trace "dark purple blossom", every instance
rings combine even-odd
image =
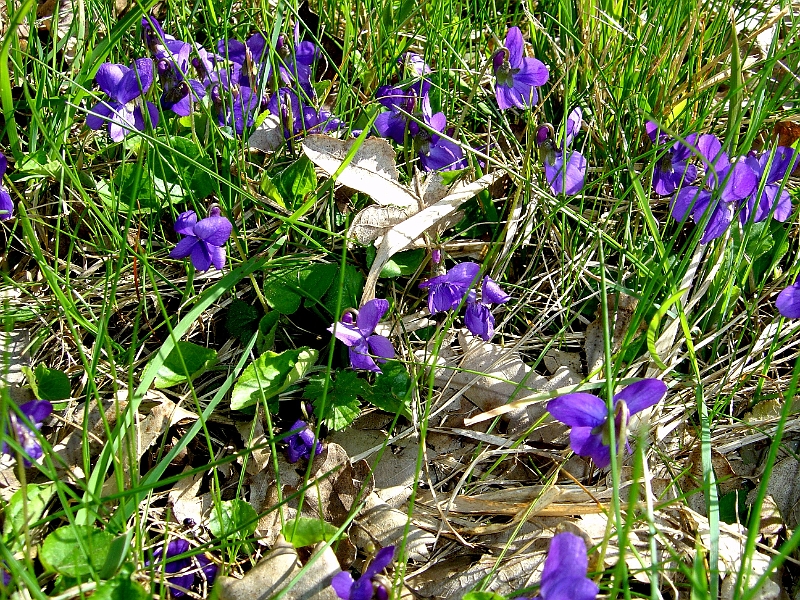
[[[399,145],[403,145],[406,140],[406,134],[409,130],[410,116],[414,114],[418,103],[418,97],[414,92],[406,91],[399,87],[387,86],[381,86],[376,92],[376,97],[383,106],[389,109],[389,112],[383,112],[377,116],[374,125],[380,136],[391,139]]]
[[[698,186],[689,186],[681,188],[671,201],[672,217],[681,222],[689,213],[697,224],[710,212],[710,216],[700,241],[703,244],[719,237],[726,231],[742,201],[752,194],[758,183],[758,177],[744,159],[730,160],[727,153],[722,150],[721,143],[715,135],[703,134],[697,139],[697,147],[703,157],[710,165],[706,172],[706,183],[708,190]]]
[[[165,110],[170,110],[179,116],[188,116],[192,111],[192,102],[196,99],[202,99],[206,94],[205,88],[200,81],[187,77],[191,66],[190,55],[193,48],[191,44],[181,42],[175,48],[175,54],[165,53],[157,60],[156,67],[162,88],[161,105]]]
[[[591,457],[600,469],[608,466],[611,460],[610,433],[606,403],[598,397],[588,393],[578,392],[559,397],[549,402],[547,408],[554,418],[571,427],[570,438],[570,446],[576,454]],[[666,395],[667,387],[662,381],[655,379],[643,379],[626,387],[614,396],[615,432],[615,440],[621,448],[627,436],[627,427],[630,416],[658,403]]]
[[[525,56],[525,46],[521,31],[518,27],[513,27],[508,30],[504,48],[496,52],[492,57],[493,69],[496,80],[495,87],[495,93],[499,108],[503,110],[513,107],[523,109],[536,104],[538,100],[537,88],[545,84],[549,78],[548,68],[539,60]]]
[[[494,336],[495,319],[491,312],[491,304],[504,304],[510,299],[510,295],[506,294],[495,281],[486,275],[481,288],[481,301],[479,302],[474,291],[469,291],[464,319],[465,325],[472,334],[488,341]]]
[[[378,600],[389,600],[389,591],[387,583],[379,580],[380,573],[393,561],[395,546],[388,546],[378,551],[374,558],[358,580],[354,580],[349,572],[343,571],[333,576],[331,584],[338,597],[343,600],[370,600],[374,598]]]
[[[419,284],[420,289],[428,289],[428,308],[431,315],[457,308],[468,294],[480,271],[480,265],[472,262],[466,262],[455,265],[446,274],[435,277]]]
[[[587,576],[588,564],[588,556],[584,541],[578,536],[569,532],[563,532],[554,536],[551,542],[542,575],[539,594],[534,600],[595,600],[599,592],[599,587]],[[521,597],[514,600],[529,600]]]
[[[236,39],[218,40],[217,50],[220,55],[225,57],[237,66],[236,73],[238,77],[234,82],[240,85],[252,89],[258,89],[266,69],[266,61],[268,50],[267,39],[260,33],[255,33],[244,43]]]
[[[154,63],[149,57],[135,60],[132,67],[110,63],[100,65],[95,78],[100,88],[111,98],[111,102],[101,101],[93,107],[86,117],[86,125],[96,131],[108,122],[108,132],[113,141],[118,142],[134,130],[145,131],[146,121],[143,111],[143,106],[147,109],[149,120],[153,127],[157,126],[159,118],[158,108],[150,102],[144,100],[143,96],[150,88],[154,79]]]
[[[198,221],[196,213],[191,210],[181,213],[176,221],[174,228],[176,232],[184,236],[170,254],[170,258],[183,258],[190,257],[192,263],[198,271],[205,271],[213,264],[219,271],[224,267],[226,259],[225,245],[232,232],[232,224],[227,218],[222,216],[219,207],[213,206],[210,210],[207,218]]]
[[[800,277],[798,277],[794,283],[780,292],[776,300],[776,305],[780,314],[785,317],[795,319],[800,318]]]
[[[763,189],[756,203],[756,199],[760,185],[756,185],[751,195],[747,197],[739,214],[741,223],[746,223],[750,218],[754,222],[761,222],[768,218],[771,213],[774,219],[780,222],[786,221],[791,213],[792,205],[788,189],[781,189],[781,183],[792,165],[795,154],[794,149],[778,146],[773,154],[767,151],[757,157],[753,154],[749,154],[745,160],[755,174],[758,181],[763,180]]]
[[[540,156],[544,166],[545,176],[554,194],[574,195],[583,188],[588,164],[585,158],[580,152],[569,149],[582,124],[582,112],[580,108],[575,108],[568,115],[563,143],[556,145],[554,132],[552,126],[548,124],[542,126],[537,130],[536,141],[540,151]]]
[[[319,455],[323,449],[321,442],[317,441],[313,431],[304,420],[298,420],[292,425],[291,429],[294,433],[286,438],[288,459],[290,463],[295,463],[301,458],[310,459],[313,450],[314,455]]]
[[[388,338],[374,333],[376,327],[389,308],[389,302],[384,299],[374,299],[367,302],[357,311],[348,310],[343,316],[342,321],[333,324],[328,330],[339,340],[349,347],[349,356],[352,368],[377,372],[381,372],[376,362],[385,362],[395,356],[394,348]],[[355,323],[353,319],[352,312],[356,313]]]
[[[213,583],[217,573],[217,565],[204,553],[183,557],[190,549],[190,545],[187,540],[180,538],[168,543],[165,552],[163,547],[157,548],[153,553],[152,561],[147,561],[145,565],[158,567],[158,573],[163,571],[173,597],[182,597],[192,588],[198,577],[207,581],[209,585]]]
[[[43,422],[53,411],[52,405],[49,401],[39,400],[33,400],[19,406],[19,410],[33,426],[32,428],[14,411],[9,411],[8,416],[12,436],[20,446],[25,466],[31,466],[32,462],[42,457],[43,449],[37,437],[37,433]],[[4,454],[12,455],[15,451],[4,441],[2,448]]]
[[[683,140],[675,140],[654,166],[652,184],[654,191],[660,195],[671,195],[683,185],[691,185],[697,177],[697,168],[688,162],[692,155],[691,146],[695,145],[698,135],[693,133],[689,135]],[[657,123],[649,120],[646,124],[646,130],[652,142],[661,146],[669,144],[672,140],[668,135],[660,131]]]
[[[2,184],[2,179],[7,169],[7,160],[4,154],[0,153],[0,220],[6,220],[12,217],[13,214],[14,204],[9,192]]]

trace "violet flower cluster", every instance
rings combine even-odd
[[[465,325],[472,334],[488,341],[494,336],[495,319],[490,310],[493,304],[504,304],[510,299],[510,295],[506,294],[497,283],[486,275],[482,281],[479,301],[477,293],[473,288],[480,273],[480,265],[470,262],[464,262],[456,265],[444,274],[425,281],[418,286],[428,290],[428,308],[431,315],[457,308],[466,299]]]
[[[562,532],[553,537],[545,562],[539,590],[539,595],[531,599],[523,597],[519,597],[514,600],[595,600],[600,590],[596,583],[587,577],[588,563],[588,556],[585,542],[578,536],[569,532]]]
[[[152,56],[135,59],[130,66],[111,63],[102,63],[96,75],[96,83],[108,97],[91,108],[86,119],[87,126],[96,130],[106,125],[111,139],[116,143],[134,131],[144,132],[148,124],[154,128],[159,124],[160,111],[151,100],[157,97],[162,111],[170,111],[180,117],[188,117],[201,105],[214,116],[220,126],[228,127],[238,135],[254,125],[256,114],[266,108],[281,119],[287,139],[307,131],[326,131],[340,127],[342,123],[327,111],[314,108],[316,97],[311,77],[320,52],[312,42],[300,41],[299,26],[295,27],[293,45],[285,35],[280,35],[273,49],[261,33],[254,34],[245,42],[234,39],[219,40],[215,50],[208,50],[199,44],[181,41],[165,33],[158,21],[149,15],[142,19],[143,39]]]
[[[376,372],[381,371],[375,361],[382,363],[395,357],[395,350],[387,337],[375,333],[375,328],[388,310],[390,304],[384,299],[374,299],[367,302],[357,310],[349,309],[343,314],[342,321],[333,324],[327,329],[339,340],[349,347],[349,357],[352,369]]]
[[[19,406],[19,410],[33,427],[32,429],[15,411],[8,411],[8,421],[10,425],[10,434],[20,446],[24,463],[27,468],[43,456],[43,450],[38,438],[37,433],[44,421],[51,413],[53,409],[52,405],[49,401],[41,400],[33,400]],[[5,441],[2,446],[2,454],[14,455],[14,451]]]
[[[780,222],[786,221],[791,214],[792,206],[788,191],[780,186],[794,161],[794,149],[778,146],[775,151],[758,154],[751,152],[744,156],[732,157],[722,149],[722,142],[714,135],[693,133],[680,140],[673,140],[660,131],[656,123],[647,122],[646,129],[652,142],[666,147],[653,170],[652,187],[658,195],[672,195],[671,212],[673,218],[682,222],[688,215],[698,224],[707,218],[700,242],[704,244],[723,236],[737,215],[742,225],[748,222],[761,222],[771,217]],[[701,184],[695,184],[698,174],[697,167],[689,162],[694,155],[705,168],[705,177]]]
[[[570,446],[576,454],[592,458],[599,468],[607,467],[611,461],[611,426],[605,401],[594,395],[582,392],[577,392],[558,397],[548,403],[547,409],[554,418],[571,427],[570,436]],[[626,387],[614,396],[614,438],[619,448],[627,447],[627,428],[630,416],[658,403],[666,394],[667,386],[660,380],[650,378],[641,380]]]
[[[193,556],[180,557],[190,551],[190,543],[185,539],[180,538],[170,541],[165,548],[159,547],[153,552],[152,561],[146,561],[146,566],[154,566],[159,573],[163,571],[172,596],[176,598],[185,596],[188,591],[197,583],[204,578],[210,587],[217,574],[217,565],[204,552]]]

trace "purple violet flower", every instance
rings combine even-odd
[[[468,294],[480,271],[480,265],[472,262],[464,262],[456,265],[442,275],[430,279],[419,284],[420,289],[428,289],[428,308],[431,315],[457,308]]]
[[[697,177],[697,170],[695,166],[688,163],[692,155],[691,147],[696,144],[698,134],[692,133],[683,140],[675,140],[671,147],[666,151],[656,164],[653,171],[652,185],[655,192],[661,196],[671,195],[683,185],[691,185]],[[647,121],[646,130],[653,144],[664,146],[673,141],[668,135],[660,131],[657,122]]]
[[[150,89],[154,78],[154,63],[149,57],[135,60],[132,67],[110,63],[104,63],[99,67],[95,79],[101,89],[112,99],[111,103],[103,101],[96,104],[87,115],[86,124],[90,129],[99,130],[107,121],[109,135],[113,141],[118,142],[134,130],[145,131],[146,122],[142,108],[145,106],[149,115],[149,120],[153,127],[157,126],[159,119],[158,109],[150,102],[143,99],[144,94]]]
[[[421,99],[421,118],[426,128],[421,127],[416,121],[409,124],[409,131],[414,139],[414,146],[424,170],[428,171],[455,170],[466,168],[467,164],[465,160],[463,151],[459,145],[439,135],[445,133],[446,123],[446,117],[442,111],[433,115],[428,95],[424,95]],[[447,133],[451,138],[455,131],[448,131]]]
[[[432,83],[425,77],[433,71],[420,55],[413,52],[406,52],[400,56],[397,62],[403,74],[403,79],[410,79],[415,82],[407,89],[418,97],[425,96],[429,91]]]
[[[588,558],[587,551],[584,541],[578,536],[569,532],[562,532],[553,537],[546,559],[542,575],[539,594],[534,600],[595,600],[599,592],[599,587],[586,575],[588,568]],[[529,600],[521,597],[514,600]]]
[[[9,192],[2,184],[2,179],[7,169],[7,159],[4,154],[0,153],[0,221],[9,219],[13,216],[14,204]]]
[[[297,93],[289,88],[281,88],[272,94],[266,106],[270,113],[279,117],[283,128],[285,139],[289,140],[307,132],[327,132],[341,129],[344,125],[341,120],[325,110],[318,111],[302,102]]]
[[[540,151],[540,157],[544,166],[545,176],[554,194],[574,195],[583,188],[588,164],[585,158],[580,152],[569,149],[582,124],[582,112],[580,108],[575,108],[568,115],[566,127],[566,133],[562,144],[556,145],[554,132],[552,126],[548,124],[542,126],[537,130],[536,141]]]
[[[176,598],[184,596],[193,586],[198,575],[207,581],[209,585],[214,582],[217,572],[217,566],[204,552],[193,556],[183,557],[173,561],[173,558],[186,554],[190,549],[190,545],[187,540],[181,538],[168,542],[165,553],[163,547],[157,548],[153,553],[152,561],[147,561],[145,565],[159,567],[159,572],[163,571],[172,596]]]
[[[43,449],[36,435],[43,422],[51,413],[53,409],[52,405],[49,401],[39,400],[33,400],[19,406],[19,410],[35,428],[29,427],[17,413],[9,410],[8,417],[12,435],[21,448],[24,463],[27,468],[35,461],[42,457]],[[14,451],[5,441],[2,446],[2,454],[13,455]]]
[[[481,302],[477,302],[477,294],[473,291],[469,291],[464,319],[465,325],[472,334],[481,338],[488,342],[494,336],[495,319],[491,312],[491,304],[504,304],[512,297],[501,290],[499,285],[486,275],[483,281],[481,292]]]
[[[374,299],[367,302],[357,311],[348,310],[343,316],[341,321],[333,324],[328,330],[339,340],[349,347],[349,356],[352,368],[377,372],[381,371],[375,362],[385,362],[395,356],[395,351],[388,338],[374,333],[376,327],[389,308],[389,302],[384,299]],[[353,320],[352,311],[356,313],[355,324]]]
[[[781,291],[776,299],[776,305],[780,314],[787,318],[795,319],[800,318],[800,277],[798,277],[794,283]]]
[[[313,430],[308,425],[304,420],[298,420],[292,425],[291,429],[294,433],[286,438],[288,459],[290,463],[295,463],[301,458],[310,459],[313,450],[315,456],[320,454],[323,449],[322,443],[316,440]]]
[[[496,80],[495,93],[499,108],[503,110],[513,107],[524,109],[534,105],[538,102],[538,96],[536,88],[545,84],[549,78],[548,68],[538,59],[525,57],[525,46],[521,31],[518,27],[513,27],[508,30],[504,47],[496,52],[492,57],[493,69]]]
[[[759,182],[764,177],[764,188],[756,204],[756,198],[758,194],[759,184],[755,185],[753,192],[745,201],[739,214],[740,220],[743,225],[752,217],[753,222],[757,223],[765,220],[772,214],[773,218],[780,222],[786,221],[792,212],[792,205],[788,189],[781,190],[781,182],[785,177],[793,162],[795,151],[791,148],[778,146],[773,154],[767,151],[757,157],[753,154],[749,154],[744,160],[755,174]]]
[[[376,98],[384,107],[388,108],[390,112],[383,112],[377,116],[374,125],[380,136],[391,139],[399,145],[403,145],[406,140],[406,133],[409,129],[410,117],[414,113],[419,98],[415,93],[387,85],[379,87],[376,93]]]
[[[702,245],[721,236],[726,231],[742,201],[752,194],[758,183],[758,177],[744,159],[736,159],[732,162],[722,148],[720,140],[716,136],[709,134],[699,135],[697,142],[698,150],[711,166],[706,173],[706,184],[711,191],[698,186],[688,186],[680,189],[671,202],[671,214],[674,219],[681,221],[691,212],[692,219],[698,224],[709,210],[711,214],[700,241]]]
[[[308,99],[314,99],[316,94],[311,81],[312,66],[320,54],[319,50],[313,42],[307,41],[300,41],[299,21],[295,24],[294,33],[294,53],[292,50],[284,34],[279,35],[276,46],[276,52],[278,56],[278,70],[281,82],[285,86],[291,86],[296,82]],[[272,70],[267,78],[272,80]]]
[[[570,435],[570,446],[576,454],[591,457],[599,468],[607,467],[611,462],[610,431],[606,403],[598,397],[588,393],[578,392],[559,397],[549,402],[547,409],[554,418],[572,428]],[[614,396],[615,430],[615,439],[620,448],[627,438],[627,427],[630,416],[658,403],[666,395],[667,387],[661,380],[647,378],[634,383],[626,387]]]
[[[354,580],[349,572],[343,571],[333,576],[331,584],[338,597],[343,600],[371,600],[375,598],[379,600],[388,600],[389,596],[388,582],[379,581],[379,574],[393,561],[395,546],[388,546],[378,551],[374,558],[358,580]]]
[[[220,55],[227,57],[229,61],[237,66],[236,72],[238,79],[233,80],[236,84],[252,89],[257,89],[266,69],[266,59],[268,50],[267,39],[260,33],[255,33],[244,43],[236,39],[218,40],[217,50]]]
[[[224,267],[226,260],[225,245],[232,232],[232,224],[227,218],[222,216],[219,207],[213,206],[210,210],[207,218],[198,221],[196,213],[192,210],[181,213],[177,218],[174,228],[177,233],[185,236],[170,253],[171,258],[183,258],[190,257],[192,263],[197,271],[205,271],[213,264],[219,271]]]

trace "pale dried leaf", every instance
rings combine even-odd
[[[418,198],[399,182],[399,176],[396,166],[396,153],[386,140],[379,138],[368,138],[361,141],[359,146],[348,165],[338,174],[337,183],[368,195],[380,205],[417,209],[419,204]],[[323,135],[308,135],[302,143],[303,151],[312,162],[330,176],[334,175],[340,168],[353,147],[359,140],[341,140]]]
[[[257,127],[250,135],[247,142],[249,148],[266,152],[273,152],[280,148],[285,142],[283,127],[279,118],[277,115],[268,115]]]
[[[271,453],[268,436],[265,433],[259,409],[256,416],[255,425],[251,422],[244,423],[237,425],[237,430],[241,436],[246,448],[253,450],[248,458],[246,470],[249,474],[254,475],[264,470],[269,464]]]
[[[428,229],[454,213],[465,202],[484,190],[500,176],[497,172],[485,176],[473,182],[458,182],[443,199],[413,215],[404,221],[390,228],[385,234],[377,250],[376,256],[367,278],[362,298],[362,304],[374,298],[377,279],[387,261],[395,254],[405,249],[421,236]]]
[[[172,506],[172,511],[176,521],[182,524],[187,518],[199,524],[203,522],[212,505],[212,497],[208,492],[199,497],[197,495],[202,484],[203,473],[196,473],[195,475],[182,478],[175,484],[168,494],[169,501]],[[192,470],[187,466],[183,472]]]
[[[412,209],[392,206],[371,205],[360,211],[355,217],[346,237],[355,239],[363,245],[368,245],[385,234],[388,229],[408,218],[412,213]]]
[[[400,544],[404,537],[408,521],[408,515],[404,512],[391,507],[380,499],[376,494],[372,493],[368,496],[365,508],[355,520],[356,526],[350,529],[350,536],[354,544],[360,548],[367,548],[377,543],[381,547]],[[429,557],[429,547],[437,541],[435,536],[417,527],[413,523],[408,525],[408,533],[405,546],[409,559],[421,562]]]
[[[240,580],[229,577],[219,577],[216,586],[219,600],[265,600],[284,590],[296,575],[301,573],[302,566],[297,553],[293,546],[285,541],[281,535],[272,549],[261,561]],[[300,576],[291,589],[281,597],[290,600],[299,600],[313,597],[322,600],[333,600],[337,597],[330,584],[333,575],[341,571],[339,564],[330,546],[319,545],[310,559],[314,561]]]

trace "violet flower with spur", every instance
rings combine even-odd
[[[672,194],[683,185],[691,185],[697,179],[697,168],[688,162],[692,155],[691,146],[695,145],[698,137],[696,133],[689,134],[684,140],[674,140],[660,130],[658,124],[652,121],[646,121],[646,131],[653,144],[663,146],[671,144],[654,166],[652,181],[652,187],[656,193],[663,196]]]
[[[157,107],[144,99],[144,95],[150,88],[154,79],[154,62],[148,58],[134,60],[132,67],[110,63],[102,63],[98,69],[95,79],[100,89],[110,97],[111,101],[100,101],[90,110],[86,117],[86,124],[90,129],[97,130],[107,123],[109,135],[113,141],[118,142],[134,130],[142,132],[146,129],[146,119],[142,108],[146,108],[151,126],[156,127],[159,120],[159,113]]]
[[[587,576],[588,564],[588,555],[584,541],[578,536],[569,532],[562,532],[553,537],[546,557],[539,590],[539,595],[533,598],[519,597],[513,600],[595,600],[600,591],[598,586]]]
[[[33,463],[43,456],[43,450],[36,433],[40,430],[44,420],[52,413],[53,407],[49,401],[39,400],[33,400],[19,406],[19,410],[33,427],[29,426],[15,411],[10,410],[7,416],[10,427],[10,434],[20,446],[24,463],[27,468]],[[5,441],[2,446],[2,454],[13,455],[16,451]]]
[[[211,586],[217,574],[217,566],[205,553],[174,559],[189,552],[191,546],[187,540],[180,538],[168,542],[166,550],[161,546],[153,552],[152,561],[147,561],[145,566],[157,567],[159,573],[164,572],[166,582],[170,589],[171,595],[176,598],[185,596],[187,592],[191,590],[198,578],[205,579]]]
[[[322,443],[315,439],[314,432],[304,420],[297,420],[289,430],[295,432],[286,438],[288,459],[290,463],[296,463],[300,458],[311,459],[312,451],[315,456],[320,454],[323,449]]]
[[[494,53],[492,60],[492,65],[495,78],[495,95],[500,109],[504,110],[514,107],[522,109],[528,108],[538,103],[538,94],[536,88],[544,85],[549,80],[549,72],[547,67],[538,59],[525,56],[525,45],[521,31],[518,27],[513,27],[508,30],[503,48]]]
[[[367,302],[356,311],[348,308],[341,320],[327,329],[339,340],[349,347],[349,356],[351,368],[377,372],[381,372],[376,362],[384,362],[395,357],[395,351],[389,339],[374,332],[378,324],[388,310],[390,304],[384,299],[374,299]]]
[[[212,265],[220,271],[224,266],[226,261],[226,254],[225,245],[232,232],[232,224],[226,217],[222,216],[219,207],[213,205],[209,211],[209,216],[199,221],[195,212],[191,210],[181,213],[178,217],[173,229],[179,234],[185,236],[169,254],[170,258],[189,258],[197,271],[205,271]]]
[[[477,295],[475,291],[470,291],[467,298],[467,306],[464,318],[465,325],[470,332],[488,342],[494,336],[495,320],[491,312],[491,304],[505,304],[511,297],[502,290],[498,284],[489,277],[485,275],[481,288],[481,301],[477,302]]]
[[[580,108],[575,108],[569,114],[567,119],[565,136],[561,144],[556,144],[554,130],[551,124],[540,125],[536,135],[536,142],[539,149],[539,155],[544,167],[545,177],[551,187],[553,194],[575,195],[583,188],[588,164],[584,156],[578,151],[569,149],[582,124],[582,112]]]
[[[735,214],[743,200],[752,194],[758,183],[758,177],[743,158],[729,159],[728,154],[722,150],[721,142],[715,135],[703,134],[697,139],[697,148],[708,164],[705,180],[708,189],[704,189],[700,186],[686,186],[680,189],[671,201],[671,214],[674,219],[682,221],[690,214],[695,223],[699,223],[709,211],[710,215],[699,243],[704,244],[723,235],[731,223]]]
[[[2,185],[2,179],[7,169],[7,159],[4,154],[0,152],[0,221],[9,219],[13,216],[14,204],[9,192],[7,188]]]
[[[758,182],[751,195],[747,197],[739,214],[740,222],[744,225],[749,219],[756,223],[766,220],[771,215],[776,221],[783,222],[787,220],[792,210],[792,205],[788,189],[781,189],[781,183],[790,171],[795,157],[795,149],[779,146],[773,152],[765,152],[758,156],[751,152],[745,157],[745,161],[755,174]],[[762,179],[764,180],[763,189],[759,195]]]
[[[378,551],[359,579],[355,580],[349,572],[343,571],[333,576],[331,584],[338,597],[342,600],[388,600],[390,583],[379,574],[393,561],[395,546],[388,546]]]
[[[591,457],[599,468],[607,467],[611,463],[610,426],[606,404],[601,398],[588,393],[578,392],[558,397],[548,403],[547,409],[555,419],[571,427],[570,436],[570,446],[575,453],[582,456]],[[647,378],[627,386],[614,396],[614,435],[619,448],[626,447],[627,431],[630,416],[658,403],[666,395],[667,387],[661,380]]]

